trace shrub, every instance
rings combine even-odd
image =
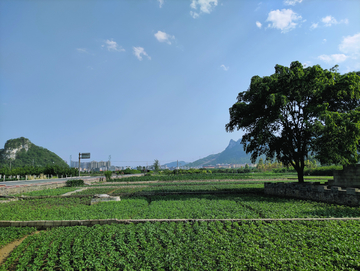
[[[111,181],[112,171],[105,171],[104,174],[106,178],[106,181]]]
[[[324,166],[315,168],[305,169],[304,171],[304,175],[319,176],[333,176],[333,171],[336,170],[341,170],[344,168],[341,166],[331,165],[333,166]]]
[[[84,185],[84,181],[79,179],[74,179],[76,180],[67,180],[66,182],[66,186],[71,187],[83,186]]]

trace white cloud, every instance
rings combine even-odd
[[[326,43],[327,41],[327,39],[323,39],[323,42]]]
[[[110,51],[119,51],[117,52],[125,51],[125,49],[124,49],[114,41],[112,40],[106,40],[105,42],[106,46],[109,52]],[[102,45],[103,48],[105,45]]]
[[[190,15],[194,18],[195,18],[199,17],[201,13],[211,13],[212,9],[218,4],[218,0],[192,0],[192,2],[190,5],[191,8],[197,11],[190,11]]]
[[[158,0],[159,4],[159,7],[162,8],[163,3],[164,5],[164,0]]]
[[[343,62],[349,57],[343,54],[337,54],[327,55],[323,54],[323,55],[318,56],[318,60],[319,59],[327,63],[332,63],[336,64],[342,62]]]
[[[343,37],[343,39],[339,46],[339,50],[344,53],[346,53],[352,55],[353,58],[357,58],[357,56],[360,56],[360,32],[352,36]]]
[[[282,33],[285,33],[295,28],[297,24],[293,21],[300,20],[302,17],[298,15],[290,9],[283,9],[280,11],[281,10],[276,10],[269,12],[268,17],[266,21],[272,22],[268,25],[268,26],[272,28],[276,28],[281,30]]]
[[[138,59],[139,60],[141,61],[142,59],[142,55],[145,56],[147,56],[150,61],[151,59],[151,57],[145,52],[144,48],[140,47],[133,47],[133,52],[134,54]]]
[[[321,21],[328,27],[332,25],[343,23],[347,24],[348,23],[348,19],[345,19],[338,21],[333,17],[329,15],[329,16],[324,17]]]
[[[89,55],[89,53],[86,48],[77,48],[76,50],[79,52],[84,53],[88,53]]]
[[[256,24],[257,27],[260,28],[262,27],[262,24],[261,23],[257,21]]]
[[[225,71],[228,71],[229,69],[229,67],[227,67],[224,65],[219,66]]]
[[[310,27],[310,29],[314,29],[318,27],[318,23],[313,23]]]
[[[300,3],[304,0],[285,0],[284,3],[286,5],[292,5],[293,6],[298,3]]]
[[[160,43],[161,42],[165,42],[169,44],[171,44],[171,39],[175,39],[175,37],[164,32],[160,31],[158,31],[158,32],[154,34],[154,35]]]

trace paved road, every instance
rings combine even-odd
[[[28,185],[33,185],[47,183],[58,183],[65,182],[70,179],[81,179],[85,181],[89,181],[94,179],[103,178],[105,179],[105,176],[84,176],[78,177],[79,176],[75,177],[62,178],[54,179],[43,179],[31,180],[11,181],[5,181],[7,182],[0,181],[0,187],[5,185],[7,187],[15,186]],[[124,178],[136,176],[143,176],[143,174],[131,174],[127,175],[117,176],[117,178]]]
[[[80,177],[72,177],[66,178],[50,179],[46,179],[28,180],[14,181],[0,182],[0,186],[2,186],[4,185],[8,187],[14,186],[29,185],[33,185],[45,183],[58,183],[65,182],[70,179],[77,179],[81,178],[82,180],[86,181],[99,178],[100,177],[106,178],[103,176],[98,176],[94,177],[86,176],[82,176]]]

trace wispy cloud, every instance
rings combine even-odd
[[[138,59],[139,60],[141,61],[142,60],[142,56],[144,56],[148,57],[149,60],[151,60],[151,57],[145,52],[144,48],[140,47],[133,47],[133,52],[134,54]]]
[[[225,71],[228,71],[229,69],[229,67],[227,67],[224,65],[219,66]]]
[[[349,57],[344,54],[336,54],[328,55],[322,54],[324,55],[321,55],[317,58],[327,63],[331,64],[331,63],[335,64],[343,62]]]
[[[102,45],[102,47],[103,47],[107,46],[106,47],[108,51],[116,51],[121,52],[126,50],[121,47],[123,46],[118,45],[117,42],[116,42],[111,39],[112,40],[107,40],[105,41],[105,45]]]
[[[321,21],[325,24],[325,26],[329,27],[329,26],[338,24],[343,23],[347,24],[348,23],[348,19],[345,19],[338,21],[333,17],[329,15],[329,16],[324,17]]]
[[[159,42],[165,42],[169,44],[170,46],[171,42],[170,40],[175,39],[175,36],[173,36],[161,31],[158,31],[158,32],[154,34],[154,35]]]
[[[162,8],[163,3],[164,5],[164,0],[158,0],[159,4],[159,7]]]
[[[85,48],[76,48],[77,51],[81,53],[85,53],[90,54],[88,50]]]
[[[255,10],[256,11],[257,11],[261,8],[262,2],[259,2],[257,5],[257,6]]]
[[[310,29],[314,29],[318,27],[318,23],[312,23],[312,26],[311,24]]]
[[[259,28],[263,27],[262,26],[262,24],[258,21],[256,21],[256,26]]]
[[[290,9],[281,9],[283,10],[278,10],[270,11],[268,15],[268,17],[266,21],[270,22],[268,25],[268,27],[279,29],[280,29],[282,33],[285,33],[294,29],[297,25],[298,24],[294,22],[303,18],[302,17]]]
[[[193,18],[197,18],[203,13],[211,13],[214,7],[217,6],[218,2],[218,0],[192,0],[192,2],[190,5],[191,8],[195,10],[195,11],[190,10],[190,14]]]
[[[351,55],[352,58],[356,58],[360,56],[360,32],[352,36],[349,36],[343,37],[343,39],[339,46],[339,50],[344,53]]]
[[[284,3],[286,5],[292,5],[293,6],[298,3],[300,3],[304,0],[285,0]]]

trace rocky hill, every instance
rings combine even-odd
[[[65,161],[61,159],[58,155],[42,147],[40,147],[32,143],[29,139],[22,137],[15,139],[11,139],[6,142],[4,146],[4,149],[0,149],[0,168],[6,166],[10,166],[11,161],[11,167],[36,166],[57,165],[63,167],[68,167]]]
[[[220,153],[216,154],[213,154],[201,159],[195,161],[186,165],[186,166],[193,167],[209,166],[211,165],[215,166],[217,164],[249,164],[251,163],[250,159],[250,155],[245,152],[242,144],[240,144],[241,139],[240,138],[237,142],[231,139],[228,145],[224,151]]]

